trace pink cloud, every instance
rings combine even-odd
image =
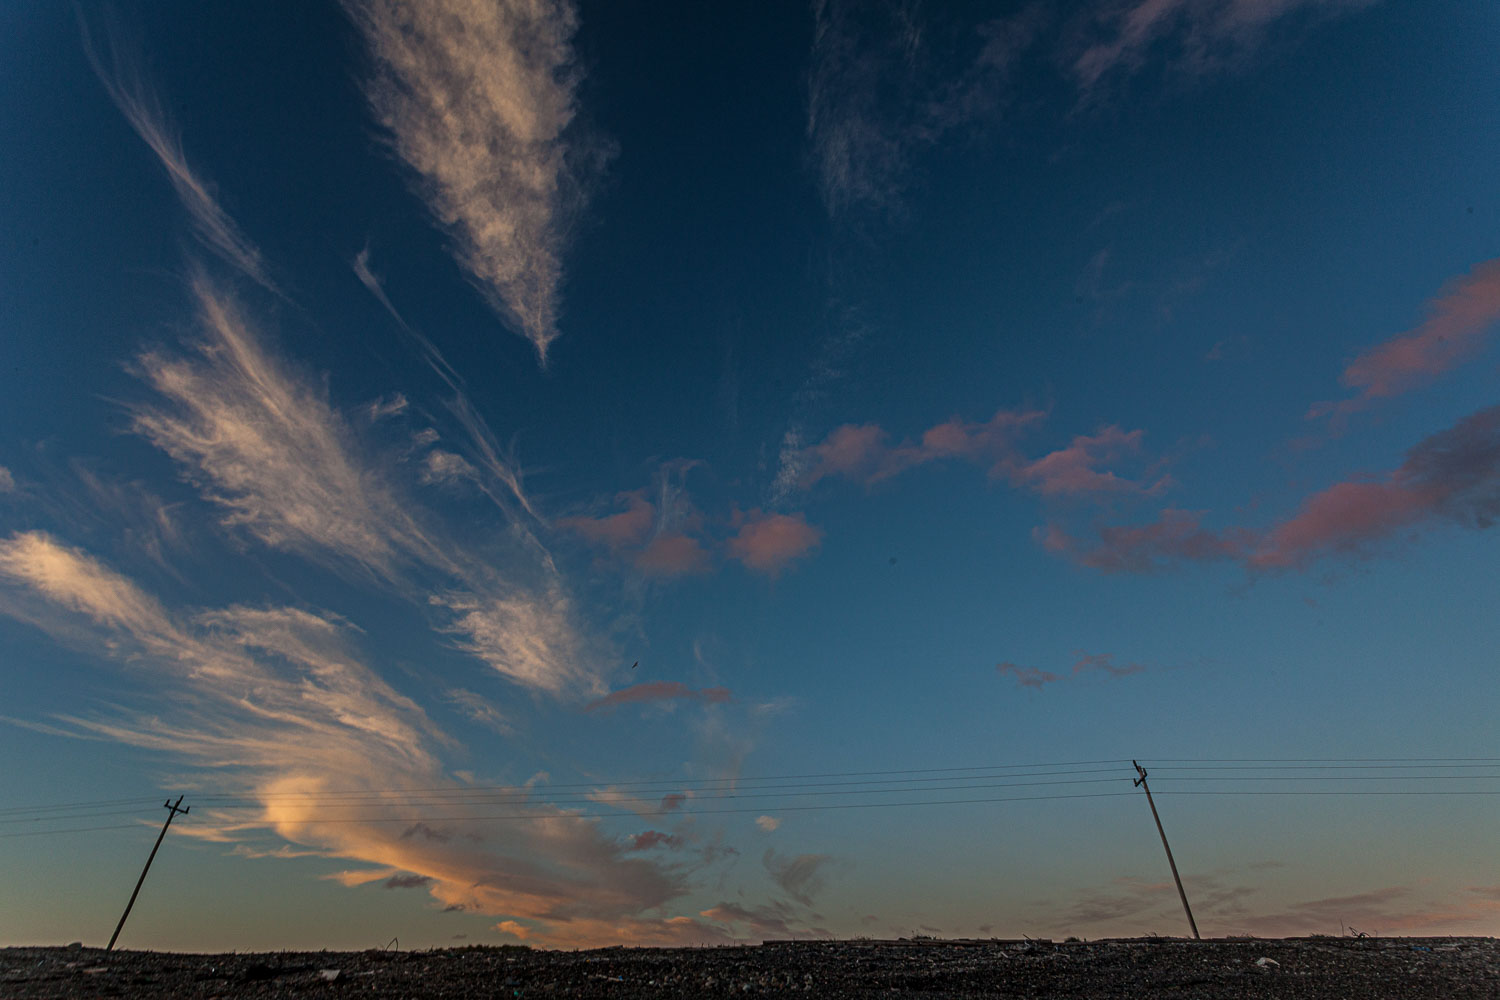
[[[555,522],[558,527],[575,533],[592,543],[614,549],[643,543],[655,520],[655,508],[638,490],[618,495],[616,499],[627,504],[628,510],[599,518],[581,516],[559,519]]]
[[[1008,675],[1015,678],[1018,686],[1039,690],[1046,684],[1055,682],[1061,679],[1059,675],[1032,667],[1022,667],[1016,664],[1008,662],[1003,662],[997,665],[997,672],[1003,676]]]
[[[1156,521],[1145,525],[1106,525],[1098,528],[1098,544],[1087,548],[1054,523],[1037,532],[1040,543],[1049,551],[1067,556],[1083,565],[1105,572],[1149,572],[1179,561],[1205,561],[1239,557],[1244,554],[1253,536],[1241,531],[1214,532],[1201,527],[1202,512],[1166,508]]]
[[[672,533],[659,535],[643,550],[635,556],[634,563],[638,568],[650,574],[670,576],[707,572],[711,567],[709,554],[696,539],[683,534]]]
[[[1354,552],[1426,517],[1431,511],[1436,496],[1430,488],[1410,487],[1394,482],[1340,482],[1308,498],[1295,516],[1272,529],[1247,562],[1254,568],[1279,568],[1303,564],[1316,555],[1331,551]]]
[[[806,489],[824,478],[841,477],[869,486],[933,461],[955,459],[981,466],[991,478],[1007,478],[1014,486],[1030,489],[1046,497],[1159,493],[1171,483],[1166,476],[1149,485],[1119,475],[1105,466],[1140,454],[1144,432],[1108,425],[1093,435],[1079,435],[1067,446],[1031,460],[1021,453],[1016,441],[1026,429],[1046,418],[1043,411],[1001,411],[984,423],[965,422],[956,417],[926,430],[918,440],[891,445],[886,431],[876,425],[845,425],[835,429],[823,442],[802,450],[797,457],[799,487]]]
[[[1127,432],[1112,424],[1093,436],[1078,435],[1068,447],[1050,453],[1015,470],[1009,477],[1017,484],[1026,486],[1045,496],[1075,496],[1106,493],[1160,493],[1171,481],[1164,477],[1149,487],[1137,481],[1122,477],[1111,471],[1100,469],[1102,465],[1139,452],[1144,432],[1139,429]]]
[[[585,706],[584,711],[589,712],[601,709],[610,709],[625,704],[680,700],[691,700],[707,703],[724,703],[732,700],[732,693],[724,687],[714,687],[695,690],[680,682],[657,681],[638,684],[618,690]]]
[[[1435,519],[1451,520],[1478,529],[1489,528],[1500,514],[1500,405],[1474,413],[1450,428],[1429,436],[1409,451],[1404,463],[1382,480],[1373,482],[1343,481],[1309,497],[1295,516],[1270,530],[1248,562],[1254,568],[1277,568],[1303,565],[1314,558],[1332,552],[1362,555],[1397,533]]]
[[[1316,404],[1309,412],[1309,418],[1332,414],[1336,420],[1366,407],[1375,400],[1397,396],[1429,382],[1477,355],[1484,348],[1487,336],[1500,320],[1500,257],[1476,264],[1469,273],[1449,281],[1429,304],[1427,317],[1418,327],[1364,351],[1349,364],[1341,376],[1342,385],[1360,392],[1354,399]]]
[[[634,851],[648,850],[659,847],[665,847],[675,849],[683,845],[682,837],[653,830],[649,830],[641,833],[632,838],[629,850]]]
[[[1080,652],[1070,671],[1073,676],[1092,671],[1102,672],[1117,678],[1144,672],[1147,668],[1140,663],[1115,664],[1113,654],[1089,654]],[[1018,686],[1040,690],[1046,685],[1063,680],[1063,675],[1032,667],[1025,667],[1009,662],[1002,662],[995,667],[1000,675],[1014,677]]]
[[[798,457],[803,470],[796,483],[805,490],[824,478],[839,476],[869,486],[931,461],[955,458],[983,465],[993,477],[1000,475],[1021,463],[1014,441],[1025,428],[1045,418],[1042,411],[999,411],[986,423],[969,423],[956,417],[924,432],[919,441],[907,440],[895,446],[889,444],[889,434],[877,425],[845,425],[833,430],[823,442],[802,450]]]
[[[1071,670],[1073,675],[1093,671],[1102,672],[1116,678],[1144,672],[1148,667],[1140,663],[1115,664],[1113,654],[1092,654],[1080,653]]]
[[[820,543],[823,533],[819,528],[806,523],[804,515],[766,514],[757,509],[749,512],[737,535],[728,541],[728,554],[754,570],[776,576],[794,560],[805,555]]]
[[[1476,412],[1448,429],[1429,436],[1410,450],[1402,464],[1380,479],[1340,481],[1306,498],[1296,514],[1259,534],[1239,527],[1217,532],[1201,527],[1202,513],[1166,508],[1154,523],[1136,526],[1104,526],[1098,530],[1098,544],[1087,547],[1052,523],[1036,534],[1043,547],[1105,572],[1144,572],[1182,561],[1238,560],[1252,570],[1299,568],[1330,554],[1365,557],[1403,531],[1415,531],[1432,522],[1446,520],[1480,530],[1490,527],[1500,515],[1500,405]]]

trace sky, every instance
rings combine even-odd
[[[184,800],[119,943],[157,949],[692,945],[825,936],[1101,936],[1189,933],[1132,760],[1143,766],[1203,935],[1499,933],[1496,518],[1500,518],[1500,93],[1494,70],[1500,7],[1470,0],[1112,0],[952,3],[621,4],[551,0],[321,0],[262,4],[0,4],[0,760],[0,944],[105,943],[173,799]]]

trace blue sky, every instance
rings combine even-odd
[[[0,941],[104,940],[171,791],[195,806],[174,828],[122,942],[156,948],[365,947],[373,943],[692,944],[796,935],[1181,933],[1182,916],[1129,760],[1146,764],[1204,933],[1497,932],[1500,897],[1485,832],[1494,828],[1495,519],[1500,513],[1500,300],[1499,101],[1491,65],[1500,17],[1488,4],[1352,0],[1103,0],[1082,4],[788,4],[781,7],[353,1],[260,6],[12,4],[0,13],[0,230],[0,750],[4,757]]]

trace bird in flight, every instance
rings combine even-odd
[[[639,661],[637,660],[632,665],[631,669],[635,669],[638,665]]]

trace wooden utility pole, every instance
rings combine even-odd
[[[1201,940],[1166,837],[1147,783],[1147,772],[1134,759],[1132,762],[1140,777],[1134,780],[1134,784],[1144,790],[1163,844],[1182,904],[1194,936],[1195,940]]]
[[[173,819],[179,812],[185,814],[190,811],[190,807],[180,807],[184,796],[180,796],[175,804],[169,801],[164,803],[165,808],[169,809],[169,814],[154,845],[122,915],[106,948],[106,953],[112,950],[137,897],[152,862]]]

